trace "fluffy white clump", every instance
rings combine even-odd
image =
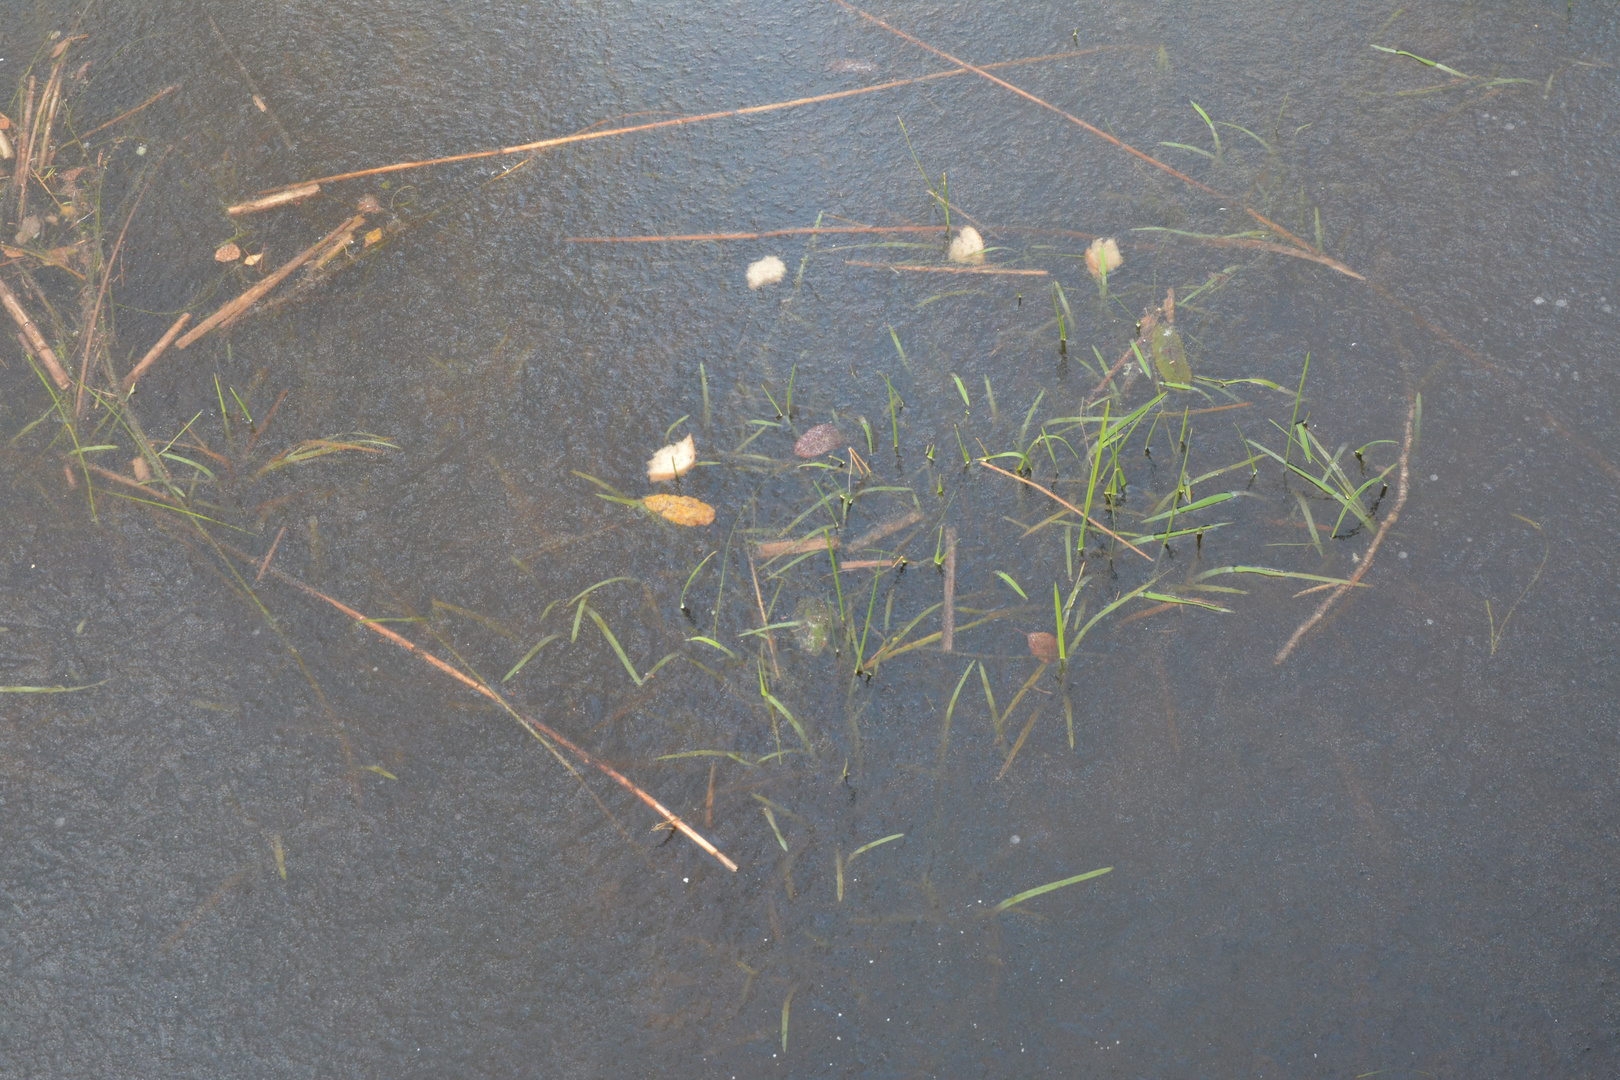
[[[969,226],[963,228],[951,241],[948,256],[951,262],[975,265],[983,263],[985,246],[982,238],[975,228]]]
[[[1123,259],[1115,239],[1109,238],[1097,238],[1087,249],[1085,255],[1088,269],[1093,277],[1101,279],[1106,273],[1110,273],[1122,265]]]
[[[750,264],[747,269],[746,278],[748,286],[752,291],[765,285],[778,283],[782,280],[786,268],[781,259],[775,256],[768,256]]]
[[[660,448],[647,463],[648,480],[654,482],[670,481],[686,473],[694,467],[696,459],[694,436],[688,435],[685,439]]]

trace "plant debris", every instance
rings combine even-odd
[[[1098,238],[1089,245],[1085,254],[1086,263],[1089,271],[1095,279],[1102,280],[1106,275],[1122,265],[1123,257],[1114,238]]]
[[[684,439],[661,448],[647,461],[647,477],[650,482],[667,482],[685,474],[693,468],[696,462],[695,445],[694,437],[689,435]]]
[[[748,287],[752,290],[756,290],[765,285],[779,283],[784,276],[786,268],[781,259],[775,256],[768,256],[750,264],[747,269],[746,276]]]
[[[715,513],[713,507],[693,497],[664,494],[654,494],[643,500],[647,509],[676,524],[690,527],[707,526],[715,520]]]
[[[963,228],[952,240],[949,247],[948,257],[951,262],[973,265],[981,265],[984,261],[985,244],[976,228],[969,226]]]
[[[809,429],[795,442],[794,451],[796,456],[807,459],[814,458],[833,451],[843,444],[843,437],[835,426],[829,423],[822,423]]]

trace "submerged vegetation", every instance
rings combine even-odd
[[[291,470],[350,469],[412,452],[384,434],[283,431],[277,412],[297,387],[237,386],[214,373],[186,424],[155,431],[143,415],[140,381],[198,341],[293,299],[343,288],[342,272],[378,255],[412,223],[337,185],[435,163],[408,162],[318,179],[220,210],[237,233],[219,244],[223,298],[202,295],[154,341],[129,342],[115,319],[121,245],[162,160],[118,133],[76,116],[71,39],[46,43],[9,104],[0,298],[15,325],[30,381],[7,372],[8,415],[29,413],[3,436],[6,466],[43,491],[71,490],[92,523],[119,508],[144,514],[156,534],[190,546],[281,642],[324,707],[322,687],[274,610],[294,597],[318,600],[494,704],[584,782],[588,764],[650,808],[659,832],[681,832],[730,870],[764,864],[770,916],[808,957],[782,965],[779,1039],[786,1052],[799,973],[824,946],[816,919],[833,909],[866,920],[929,918],[955,926],[1026,914],[1082,882],[1106,889],[1112,864],[1027,884],[998,902],[936,868],[915,911],[876,907],[874,880],[909,872],[897,866],[917,830],[849,835],[879,689],[905,679],[934,707],[913,768],[932,782],[943,807],[965,724],[975,724],[990,750],[963,767],[990,783],[1008,783],[1039,754],[1077,754],[1090,722],[1085,679],[1099,668],[1110,629],[1149,620],[1228,618],[1252,598],[1306,600],[1275,634],[1280,664],[1366,575],[1409,495],[1409,460],[1421,434],[1422,396],[1370,431],[1312,407],[1312,357],[1301,347],[1284,385],[1250,359],[1205,351],[1199,325],[1218,316],[1224,290],[1262,260],[1281,255],[1348,286],[1365,276],[1328,253],[1317,207],[1286,219],[1315,243],[1245,206],[1256,230],[1212,235],[1153,223],[1121,236],[986,224],[908,144],[940,221],[785,227],[771,232],[567,238],[577,243],[766,242],[784,247],[750,262],[738,283],[778,304],[766,341],[814,300],[804,284],[825,268],[930,280],[1014,283],[1001,292],[945,288],[916,302],[910,321],[860,328],[885,359],[848,365],[862,397],[847,409],[805,386],[802,361],[780,362],[761,344],[762,369],[711,396],[711,369],[698,363],[627,465],[640,492],[580,468],[554,479],[573,501],[609,503],[623,564],[565,568],[581,578],[564,589],[535,572],[542,552],[509,556],[520,588],[541,587],[520,623],[437,599],[426,616],[398,601],[384,615],[318,589],[275,565],[289,530],[268,526]],[[1036,374],[1003,379],[917,341],[959,301],[1024,309],[1022,287],[1043,320],[1002,331],[993,351],[1026,358]],[[342,208],[327,232],[274,266],[247,222],[320,195]],[[859,13],[972,76],[1018,94],[1142,160],[1152,172],[1217,195],[1218,176],[1195,179],[992,74]],[[1162,142],[1216,168],[1235,169],[1237,131],[1274,160],[1282,144],[1194,105],[1210,144]],[[1231,250],[1252,261],[1171,285],[1159,279],[1160,256],[1182,242]],[[613,740],[624,716],[684,716],[658,732],[659,753],[605,758],[592,737]],[[577,730],[559,671],[606,704],[596,730]],[[480,654],[452,647],[449,623],[471,623],[501,639]],[[590,139],[748,113],[735,111],[592,132]],[[660,801],[642,787],[705,792],[701,801]],[[776,907],[776,895],[817,900],[816,915]],[[740,961],[742,1012],[759,971]],[[516,703],[530,692],[550,710],[537,720]],[[586,136],[489,151],[534,153]],[[1493,653],[1514,608],[1490,624]],[[103,207],[118,158],[118,206]],[[432,642],[382,625],[408,621]],[[287,876],[279,833],[275,867]]]

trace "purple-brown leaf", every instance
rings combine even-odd
[[[1028,645],[1032,655],[1044,663],[1052,663],[1059,660],[1059,648],[1057,640],[1053,634],[1045,632],[1033,632],[1027,634]]]
[[[842,445],[842,437],[834,425],[823,423],[810,428],[799,438],[794,447],[794,453],[801,458],[814,458],[833,451]]]

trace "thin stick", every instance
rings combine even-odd
[[[250,73],[226,40],[210,14],[209,22],[220,43],[235,64],[252,97],[254,104],[268,116],[277,129],[284,144],[290,150],[294,149],[295,143],[278,118],[264,101]]]
[[[1381,523],[1378,531],[1354,574],[1328,596],[1311,616],[1299,626],[1275,658],[1274,663],[1280,665],[1286,660],[1307,632],[1318,624],[1337,600],[1355,586],[1371,567],[1375,555],[1383,539],[1396,522],[1407,498],[1409,490],[1409,458],[1412,446],[1416,405],[1415,397],[1406,422],[1402,448],[1399,459],[1399,470],[1396,501],[1389,514]]]
[[[717,762],[711,761],[711,769],[709,778],[705,808],[705,828],[713,828],[713,816],[715,781]]]
[[[483,683],[469,676],[395,632],[292,576],[278,570],[269,570],[277,579],[329,604],[353,619],[497,703],[539,740],[549,739],[564,746],[587,764],[594,766],[633,794],[700,847],[734,872],[739,867],[693,828],[622,774],[605,763],[596,759],[583,749],[544,723],[519,713],[500,695]],[[231,547],[240,558],[244,554]]]
[[[265,196],[227,207],[225,212],[231,216],[239,216],[273,208],[314,196],[321,191],[319,183],[311,183],[287,189]]]
[[[843,0],[832,0],[841,7],[911,43],[1020,96],[1067,119],[1078,126],[1179,179],[1212,195],[1225,198],[1222,193],[1180,172],[1112,135],[1045,101],[989,73],[984,67],[976,67],[926,43]]]
[[[957,532],[954,527],[948,527],[945,532],[946,549],[944,564],[944,587],[942,625],[940,636],[942,652],[953,652],[953,646],[955,615],[954,604]]]
[[[58,359],[13,292],[4,282],[0,279],[0,305],[4,307],[25,336],[29,344],[60,389],[67,390],[72,381]]]
[[[896,80],[872,86],[774,103],[709,113],[598,131],[587,131],[515,146],[399,163],[324,177],[299,183],[328,183],[437,165],[547,149],[563,145],[626,134],[740,116],[752,115],[842,99],[963,74],[968,70],[982,73],[983,68],[932,73],[921,77]],[[1080,56],[1101,49],[1080,50],[984,65],[989,69]],[[265,193],[299,185],[291,184],[274,189],[267,189]]]
[[[1263,216],[1254,210],[1246,207],[1246,212],[1252,217],[1259,222],[1300,247],[1319,255],[1323,253],[1319,249]]]
[[[125,395],[131,392],[141,375],[164,353],[191,318],[191,313],[187,312],[182,314],[123,380],[122,389]]]
[[[1103,379],[1093,390],[1084,403],[1089,406],[1111,381],[1122,369],[1134,352],[1132,348],[1127,348],[1120,358]]]
[[[670,235],[570,237],[563,238],[569,243],[630,243],[750,240],[795,235],[895,233],[937,233],[946,231],[944,225],[809,227],[788,228],[752,233],[721,233]]]
[[[215,327],[243,312],[311,258],[315,256],[342,234],[353,231],[365,222],[365,215],[355,215],[283,266],[236,298],[228,302],[177,341],[175,347],[182,350]]]
[[[1039,490],[1071,511],[1082,517],[1094,527],[1123,544],[1149,561],[1153,561],[1152,557],[1094,519],[1088,516],[1080,509],[1033,481],[996,466],[981,458],[977,462],[983,466]]]
[[[896,271],[933,272],[941,273],[1034,276],[1048,276],[1048,271],[1044,269],[1014,269],[994,267],[955,267],[918,264],[899,264],[864,261],[846,260],[846,265],[886,269]]]
[[[174,84],[155,94],[138,106],[92,129],[77,137],[71,142],[64,144],[64,148],[77,144],[82,144],[83,140],[96,133],[136,114],[171,93],[179,89],[182,84]]]
[[[902,556],[897,556],[892,559],[876,559],[845,561],[839,563],[838,568],[840,572],[847,572],[855,570],[880,568],[887,569],[897,568],[905,564],[907,560]]]
[[[287,531],[287,526],[282,526],[265,557],[255,578],[255,584],[261,581],[279,544]]]
[[[1327,266],[1347,276],[1360,281],[1366,281],[1365,277],[1338,260],[1307,249],[1300,249],[1253,238],[1183,235],[1182,238],[1211,246],[1249,248],[1301,259]]]
[[[765,635],[771,656],[773,671],[773,677],[780,678],[780,673],[774,641],[774,636],[768,628],[769,624],[757,577],[757,571],[752,554],[749,559],[754,589],[761,619],[761,626],[765,628]]]
[[[84,332],[86,341],[81,368],[80,381],[76,395],[75,412],[76,416],[82,415],[84,391],[88,378],[88,369],[101,307],[123,242],[134,216],[151,185],[153,178],[149,178],[134,202],[103,271],[103,279]]]

